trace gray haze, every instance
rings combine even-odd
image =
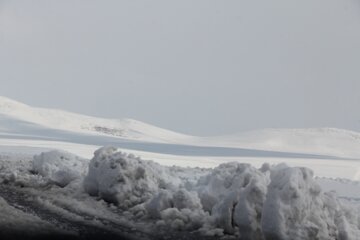
[[[0,94],[36,106],[56,108],[97,116],[116,118],[128,117],[178,131],[198,135],[214,135],[232,133],[245,130],[272,127],[335,127],[360,130],[360,4],[358,0],[225,0],[181,0],[177,1],[119,0],[0,0]]]

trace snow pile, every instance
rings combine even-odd
[[[85,175],[86,173],[88,161],[70,153],[63,151],[58,150],[54,150],[49,152],[44,152],[39,155],[35,155],[33,161],[33,172],[37,173],[52,182],[62,187],[67,185],[74,180],[79,178]]]
[[[262,204],[266,196],[267,177],[262,172],[247,164],[235,163],[225,163],[216,168],[208,175],[200,179],[198,183],[197,191],[200,197],[204,210],[210,212],[215,221],[217,227],[221,227],[227,233],[233,234],[237,229],[241,229],[243,233],[251,233],[259,231],[260,225],[259,221],[261,214]]]
[[[84,189],[91,195],[97,195],[101,197],[105,200],[113,203],[117,203],[120,207],[128,208],[140,203],[147,201],[161,189],[173,189],[181,183],[180,178],[173,176],[168,168],[160,166],[160,165],[150,161],[144,161],[130,154],[123,153],[112,147],[105,147],[96,151],[94,157],[90,162],[88,174],[84,181]]]
[[[358,216],[358,209],[339,200],[334,194],[322,192],[320,187],[315,181],[311,170],[304,168],[292,168],[282,164],[271,167],[265,163],[260,170],[247,164],[235,163],[225,163],[212,170],[196,171],[189,171],[186,178],[186,171],[177,169],[164,167],[121,152],[114,148],[108,147],[99,149],[91,161],[88,174],[84,181],[85,191],[94,196],[99,196],[105,200],[116,204],[132,219],[139,221],[155,222],[156,229],[166,231],[170,229],[185,231],[197,231],[203,234],[213,236],[220,236],[224,234],[232,234],[244,239],[360,239],[360,222]]]
[[[360,239],[360,230],[359,232],[360,223],[358,217],[358,209],[348,208],[348,206],[343,206],[339,201],[334,194],[322,192],[320,187],[313,178],[313,174],[310,169],[302,168],[290,168],[285,165],[280,165],[271,170],[271,181],[268,187],[268,193],[264,205],[262,213],[262,229],[265,236],[270,239]]]
[[[39,187],[47,185],[47,180],[41,176],[33,173],[32,169],[33,155],[31,154],[7,153],[0,155],[0,184],[14,184],[15,186],[26,187]]]

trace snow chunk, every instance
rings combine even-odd
[[[226,233],[234,233],[235,227],[240,228],[242,232],[252,234],[260,231],[260,224],[259,220],[261,216],[262,205],[264,201],[267,189],[268,179],[262,172],[253,167],[248,164],[234,163],[225,163],[214,169],[212,173],[200,179],[198,183],[198,190],[201,201],[205,209],[211,212],[212,217],[215,219],[217,226],[223,228]]]
[[[156,163],[149,161],[144,161],[130,154],[123,153],[112,147],[105,147],[96,151],[94,157],[90,162],[88,174],[84,181],[84,187],[85,191],[94,196],[99,196],[109,202],[115,203],[120,207],[126,209],[141,203],[145,202],[160,191],[160,189],[171,189],[181,184],[180,179],[172,175],[169,168],[163,167]]]
[[[85,175],[88,161],[65,151],[55,150],[48,152],[44,152],[39,155],[35,155],[33,161],[33,171],[48,179],[49,181],[54,183],[62,187],[67,185],[74,180],[79,178]]]
[[[200,209],[197,209],[191,210],[188,208],[179,209],[174,207],[175,208],[170,208],[166,209],[161,212],[161,218],[162,220],[158,222],[158,226],[160,222],[161,223],[164,224],[165,229],[169,226],[174,230],[184,230],[191,231],[200,229],[207,221],[210,217],[208,213],[205,212]]]
[[[356,216],[353,212],[349,211],[345,214],[345,209],[334,194],[327,193],[323,193],[320,187],[313,178],[313,173],[310,169],[304,168],[292,168],[282,165],[274,168],[271,173],[271,180],[262,213],[262,230],[267,239],[350,239],[359,239],[360,235],[359,227],[359,223]]]

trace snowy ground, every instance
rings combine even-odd
[[[273,231],[284,239],[295,236],[293,239],[311,239],[312,230],[332,226],[320,232],[324,239],[346,235],[340,239],[358,239],[359,235],[358,227],[360,183],[349,179],[313,178],[310,170],[279,165],[273,167],[265,165],[258,169],[242,163],[228,163],[214,169],[201,168],[166,167],[131,155],[124,154],[115,149],[106,148],[97,152],[96,156],[91,160],[79,158],[69,153],[56,151],[40,154],[35,157],[30,153],[2,153],[0,163],[1,226],[8,230],[4,233],[20,228],[23,235],[49,233],[70,238],[89,238],[111,236],[117,239],[162,239],[166,236],[172,239],[212,239],[237,237],[242,236],[246,239],[258,239],[261,234],[252,236],[246,234],[265,231],[266,226],[277,219],[280,227],[285,219],[291,218],[295,223]],[[306,227],[300,227],[304,220],[312,226],[311,231]],[[273,227],[266,230],[271,239]],[[274,212],[267,212],[276,207],[277,218]],[[168,229],[172,229],[170,236]]]
[[[15,233],[16,237],[37,235],[48,236],[62,236],[87,239],[109,237],[123,239],[213,239],[220,238],[265,239],[360,239],[360,219],[359,215],[360,197],[360,134],[338,129],[286,129],[280,130],[272,129],[221,137],[203,138],[183,135],[131,120],[104,120],[55,110],[35,109],[8,99],[0,98],[0,236],[10,236],[10,232]],[[93,153],[102,146],[115,146],[117,149],[105,148]]]

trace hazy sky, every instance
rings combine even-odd
[[[113,0],[0,0],[0,94],[36,106],[60,108],[90,115],[115,118],[132,118],[181,132],[199,135],[218,135],[253,129],[273,127],[335,127],[360,130],[360,0],[178,0]]]

